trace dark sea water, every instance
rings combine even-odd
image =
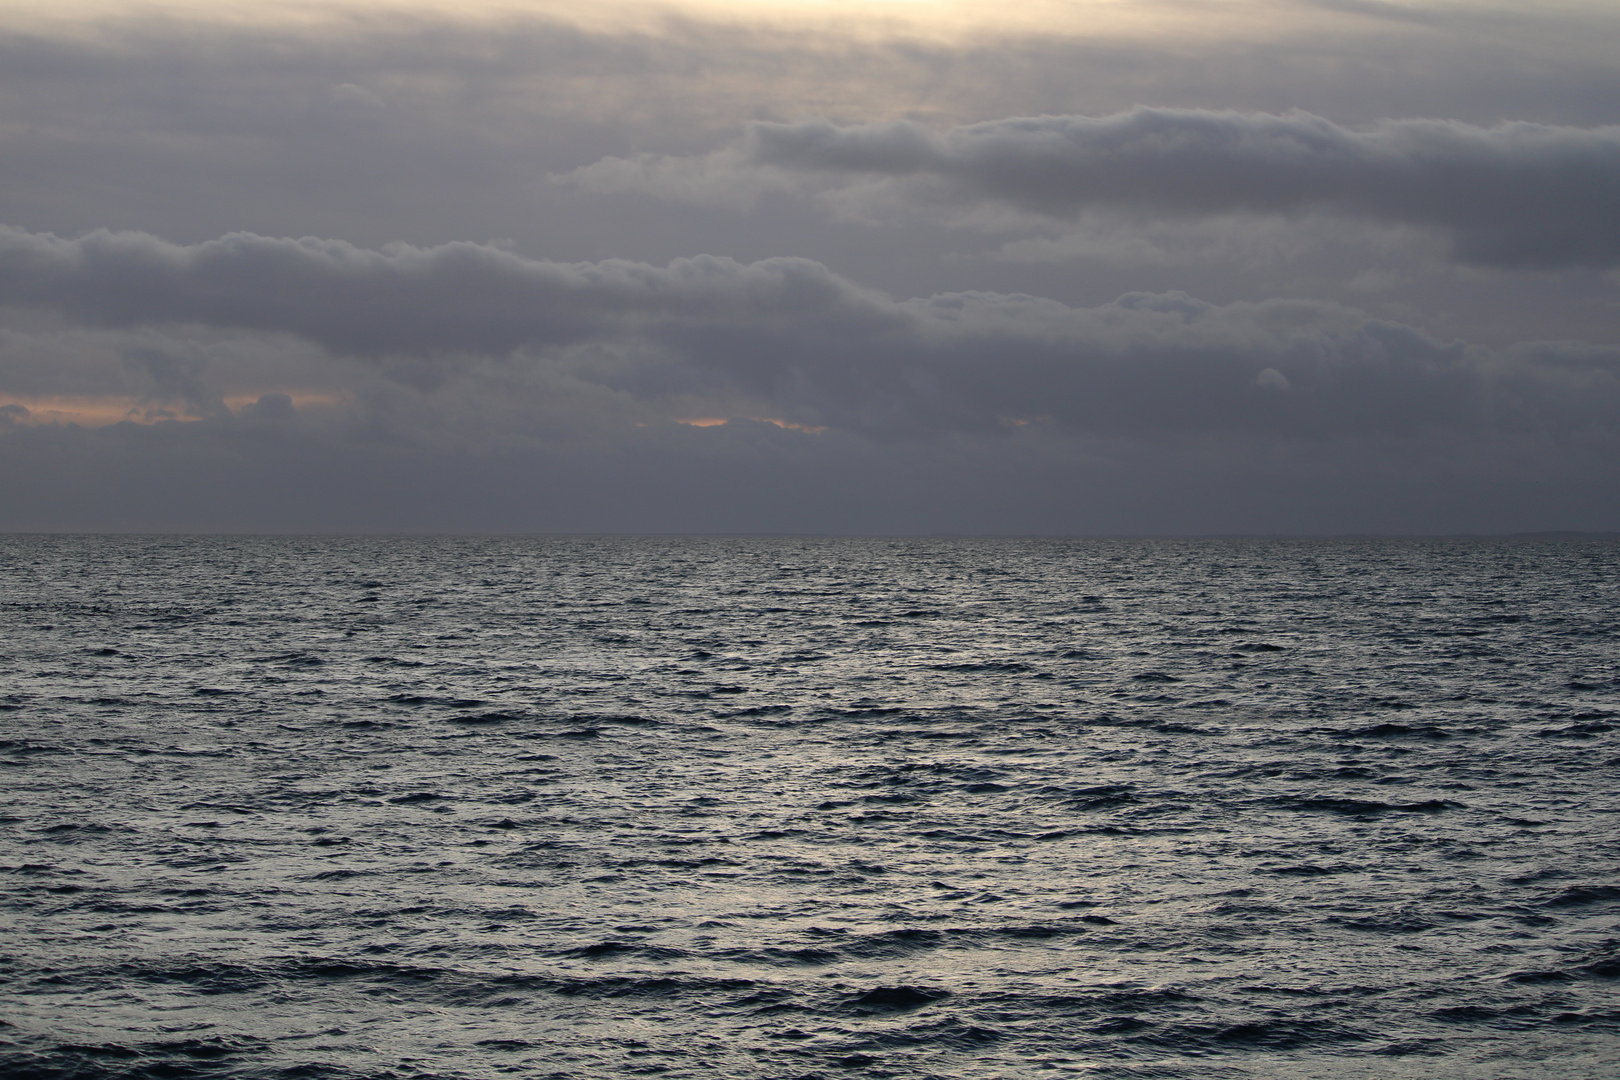
[[[1605,1077],[1620,1070],[1620,548],[1605,542],[1034,541],[793,539],[355,539],[0,537],[0,1074],[8,1078],[833,1077]]]

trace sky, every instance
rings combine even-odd
[[[1358,0],[1154,0],[992,5],[904,0],[575,4],[369,0],[327,5],[0,0],[0,531],[1304,535],[1620,531],[1620,5]]]

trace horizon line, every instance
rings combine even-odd
[[[869,532],[717,531],[713,532],[580,530],[576,531],[450,531],[446,530],[302,531],[104,529],[0,529],[0,537],[326,538],[333,539],[382,538],[532,539],[726,539],[1023,540],[1547,540],[1620,540],[1620,530],[1535,530],[1508,532],[1186,532],[1010,533],[988,532]]]

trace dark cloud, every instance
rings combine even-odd
[[[606,439],[449,446],[430,438],[382,437],[365,423],[319,425],[305,418],[236,417],[88,429],[0,422],[0,529],[307,532],[392,531],[930,533],[1181,533],[1506,532],[1554,528],[1619,529],[1620,442],[1610,431],[1565,439],[1456,433],[1316,439],[1233,437],[1218,432],[1142,438],[1027,428],[996,436],[961,433],[925,442],[882,442],[832,430],[821,437],[747,421],[700,429],[675,424],[624,427]]]
[[[1566,431],[1608,426],[1620,412],[1620,349],[1545,344],[1504,353],[1447,341],[1328,302],[1287,300],[1215,305],[1177,293],[1133,293],[1091,309],[1024,295],[966,292],[895,301],[805,259],[776,259],[750,264],[708,256],[658,266],[622,261],[565,265],[472,243],[366,250],[339,241],[276,239],[241,233],[196,245],[175,245],[144,234],[93,233],[74,240],[0,229],[0,287],[11,300],[49,308],[69,319],[108,328],[180,324],[296,335],[336,353],[374,358],[375,370],[431,393],[446,385],[500,385],[502,395],[525,393],[504,384],[518,373],[595,387],[639,408],[721,417],[753,415],[892,438],[1037,425],[1126,434],[1225,430],[1315,437],[1434,430]],[[177,359],[149,348],[124,354],[174,397],[199,406],[211,400],[195,358]]]
[[[1615,265],[1620,254],[1620,126],[1586,129],[1519,122],[1483,128],[1450,120],[1388,120],[1353,129],[1301,111],[1277,115],[1178,109],[1139,108],[1107,117],[1053,116],[999,120],[936,132],[907,121],[843,128],[824,121],[750,125],[744,151],[749,162],[785,170],[939,181],[956,198],[997,200],[1034,212],[1068,216],[1098,206],[1187,216],[1242,212],[1269,214],[1324,210],[1443,229],[1453,237],[1459,256],[1477,262],[1536,266]]]
[[[902,116],[942,126],[1023,114],[1109,113],[1141,103],[1279,111],[1298,106],[1349,124],[1390,116],[1445,116],[1482,124],[1527,116],[1563,124],[1612,124],[1620,89],[1612,12],[1571,10],[1505,26],[1476,10],[1430,11],[1445,33],[1415,37],[1361,19],[1325,18],[1308,4],[1266,4],[1277,35],[1221,34],[1191,24],[1182,5],[1167,4],[1168,26],[1136,38],[984,31],[957,40],[924,33],[883,35],[690,17],[591,30],[547,19],[449,19],[402,13],[334,18],[324,25],[256,25],[140,15],[57,31],[0,26],[0,219],[66,232],[113,224],[193,239],[234,229],[339,235],[370,243],[516,235],[591,244],[623,237],[610,217],[594,218],[588,235],[539,216],[534,178],[633,150],[690,154],[707,149],[749,119],[829,116],[845,123]]]
[[[660,268],[625,260],[570,264],[528,259],[493,245],[452,243],[429,248],[393,245],[379,252],[336,240],[269,238],[241,232],[195,245],[175,245],[143,233],[94,232],[73,240],[0,226],[0,289],[11,302],[44,306],[91,324],[113,326],[184,322],[293,333],[338,351],[370,355],[389,353],[505,352],[522,345],[561,345],[605,334],[629,336],[648,319],[673,327],[712,321],[770,324],[786,318],[808,322],[829,314],[840,327],[897,318],[877,300],[810,260],[785,258],[744,265],[726,258],[688,258]]]
[[[638,152],[699,160],[750,121],[827,116],[844,125],[903,116],[933,129],[1018,115],[1109,115],[1139,102],[1280,112],[1295,106],[1352,126],[1384,116],[1443,116],[1487,126],[1509,117],[1569,125],[1616,123],[1620,86],[1615,14],[1594,9],[1521,16],[1422,4],[1440,33],[1281,0],[1265,0],[1263,20],[1228,33],[1168,1],[1149,33],[1016,33],[991,25],[965,37],[821,24],[813,28],[697,16],[586,27],[538,18],[485,19],[343,13],[318,23],[140,16],[83,24],[0,27],[0,221],[72,236],[102,226],[197,242],[241,229],[266,236],[337,236],[366,247],[510,238],[514,249],[565,261],[627,258],[659,264],[702,251],[753,262],[776,254],[808,257],[899,296],[967,289],[1038,293],[1094,304],[1130,290],[1183,290],[1218,301],[1291,293],[1372,302],[1348,282],[1403,281],[1400,303],[1379,310],[1386,316],[1475,341],[1595,334],[1608,324],[1608,284],[1599,275],[1554,289],[1473,278],[1459,288],[1434,261],[1432,237],[1385,240],[1412,230],[1312,223],[1260,244],[1251,219],[1205,234],[1186,217],[1095,214],[1079,231],[1107,233],[1106,243],[1069,244],[1063,218],[994,235],[941,227],[941,216],[884,211],[885,229],[830,217],[812,202],[768,196],[749,213],[723,198],[698,205],[546,182],[608,158],[634,159]],[[997,257],[1004,239],[1057,239],[1040,263]]]
[[[314,25],[138,17],[0,30],[0,222],[0,330],[0,528],[961,532],[1450,531],[1620,527],[1620,351],[1613,342],[1614,275],[1616,246],[1616,18],[1596,8],[1545,13],[1264,0],[1255,22],[1213,27],[1171,2],[1135,36],[897,31],[684,17],[617,24],[348,13]]]

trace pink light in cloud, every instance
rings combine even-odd
[[[70,395],[28,396],[0,393],[0,412],[12,422],[31,424],[73,424],[82,427],[101,427],[123,422],[147,424],[169,421],[194,422],[205,418],[191,406],[173,402],[159,402],[122,395]],[[295,408],[337,406],[346,399],[336,394],[293,392],[286,394]],[[258,402],[263,395],[258,393],[228,395],[222,399],[226,407],[235,413]]]
[[[711,427],[725,425],[733,419],[747,419],[772,424],[784,429],[813,434],[821,434],[827,430],[826,426],[813,426],[800,424],[776,418],[747,416],[749,417],[727,418],[706,417],[696,418],[675,418],[676,423],[697,427]]]

